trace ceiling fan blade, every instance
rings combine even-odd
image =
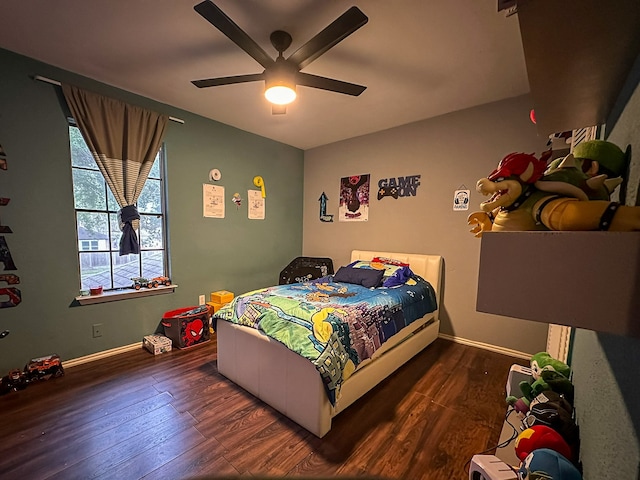
[[[355,6],[353,6],[291,55],[288,60],[294,63],[300,69],[302,69],[345,38],[367,23],[368,17],[359,9]]]
[[[218,7],[209,0],[206,0],[194,6],[194,10],[202,16],[254,59],[266,69],[273,64],[274,60],[252,39],[232,20]]]
[[[264,80],[264,73],[258,74],[251,74],[235,76],[223,77],[207,79],[197,80],[192,81],[193,84],[199,88],[204,88],[208,87],[226,85],[250,82]]]
[[[299,72],[297,75],[296,82],[298,85],[316,88],[354,96],[360,95],[367,87],[355,84],[320,76]]]

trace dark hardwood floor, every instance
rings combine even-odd
[[[373,478],[447,480],[469,478],[464,465],[473,455],[496,445],[505,413],[504,390],[509,366],[522,360],[439,339],[334,420],[332,430],[320,440],[217,373],[215,334],[209,343],[186,350],[176,350],[155,357],[142,349],[66,369],[64,377],[38,383],[0,397],[0,479],[181,479],[205,477],[368,477]]]

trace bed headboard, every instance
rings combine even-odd
[[[438,314],[442,301],[442,286],[443,260],[442,256],[438,255],[416,254],[392,252],[371,251],[353,250],[351,254],[351,262],[358,260],[370,261],[377,256],[396,259],[409,264],[412,271],[426,280],[432,285],[436,293],[436,297],[438,301]]]

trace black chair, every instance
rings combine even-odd
[[[280,272],[279,283],[281,285],[301,282],[319,278],[323,276],[330,275],[334,273],[332,258],[316,257],[298,257],[293,260]]]

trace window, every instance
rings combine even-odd
[[[153,278],[159,276],[168,276],[166,242],[165,191],[163,180],[165,159],[163,147],[159,152],[138,201],[138,209],[140,216],[140,227],[137,233],[140,243],[140,254],[119,256],[120,231],[117,214],[119,207],[91,154],[78,128],[74,126],[69,127],[75,213],[77,229],[77,240],[80,271],[80,289],[88,289],[92,287],[102,285],[105,291],[133,286],[132,278],[137,277]]]
[[[99,248],[99,244],[97,240],[81,240],[80,243],[80,250],[85,250],[83,251],[90,250],[98,250]]]

